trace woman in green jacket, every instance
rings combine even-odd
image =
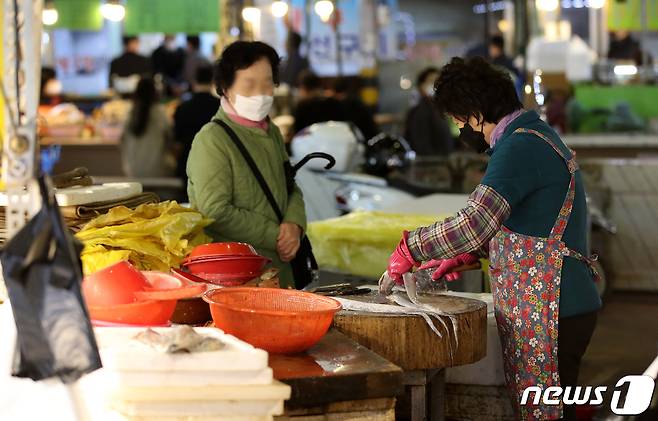
[[[213,120],[220,120],[235,132],[257,165],[283,214],[283,222],[279,221],[247,163],[224,129],[215,122],[208,122],[195,137],[187,163],[188,193],[192,207],[216,221],[206,230],[215,242],[235,241],[250,243],[261,254],[273,260],[273,266],[281,270],[280,278],[282,287],[294,287],[292,269],[289,263],[297,254],[302,234],[306,228],[306,218],[303,197],[297,185],[289,195],[284,165],[288,160],[281,132],[267,117],[273,103],[273,89],[278,83],[279,57],[273,48],[264,43],[239,41],[228,46],[215,65],[215,85],[221,100],[221,106]]]

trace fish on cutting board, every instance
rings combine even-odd
[[[445,332],[449,332],[450,328],[442,317],[448,318],[451,322],[456,342],[454,349],[450,343],[450,355],[459,347],[457,332],[458,333],[457,319],[454,315],[446,312],[434,305],[422,302],[419,297],[417,291],[416,278],[413,273],[407,273],[403,275],[404,291],[396,291],[396,283],[385,271],[380,278],[378,291],[374,299],[374,303],[369,303],[353,300],[336,298],[343,306],[344,310],[376,313],[399,314],[407,314],[423,317],[428,325],[435,334],[442,338],[443,334],[433,320],[439,321]]]

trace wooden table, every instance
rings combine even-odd
[[[314,419],[324,414],[327,418],[367,418],[371,420],[392,421],[395,416],[395,397],[402,392],[402,370],[388,361],[335,330],[330,330],[317,345],[305,353],[293,355],[281,355],[271,354],[269,363],[274,372],[274,378],[289,385],[292,389],[291,399],[286,402],[286,413],[280,420],[292,419],[299,421]]]
[[[367,313],[346,311],[339,312],[334,320],[334,325],[349,337],[402,368],[405,372],[404,383],[408,386],[411,397],[412,421],[422,421],[429,417],[433,420],[444,420],[445,368],[477,362],[486,356],[487,316],[487,308],[484,302],[467,298],[445,295],[421,296],[422,303],[431,304],[452,315],[457,322],[458,328],[456,337],[449,317],[441,317],[450,329],[447,333],[440,323],[435,323],[444,334],[441,339],[430,328],[422,317],[410,315]],[[375,294],[362,296],[344,297],[360,301],[375,302]]]

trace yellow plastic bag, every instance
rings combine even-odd
[[[400,240],[403,230],[410,231],[423,226],[427,226],[444,219],[451,214],[435,215],[423,215],[391,214],[379,212],[367,212],[363,211],[352,213],[342,217],[309,224],[308,232],[318,264],[322,269],[335,270],[346,273],[377,279],[386,270],[388,259]]]
[[[106,214],[98,217],[88,223],[76,236],[85,246],[82,256],[84,274],[89,274],[122,260],[128,260],[140,269],[167,271],[172,267],[178,267],[183,258],[197,245],[209,242],[210,238],[202,230],[213,222],[197,211],[183,207],[172,201],[154,204],[143,204],[134,210],[121,206],[113,208]]]

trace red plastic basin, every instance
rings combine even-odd
[[[194,248],[188,257],[191,260],[202,258],[211,258],[233,256],[258,256],[258,254],[254,248],[249,244],[237,242],[225,242],[221,243],[213,243],[201,245]]]
[[[186,280],[182,280],[171,274],[153,271],[146,271],[142,273],[146,276],[150,286],[142,291],[136,291],[135,294],[138,300],[176,300],[197,297],[207,290],[207,284],[202,284],[196,283]]]
[[[129,325],[150,326],[166,325],[172,316],[178,299],[182,299],[197,296],[206,290],[206,284],[193,284],[189,282],[185,282],[169,274],[160,272],[137,272],[146,280],[146,284],[139,289],[131,292],[134,302],[114,304],[99,304],[92,302],[85,296],[91,319],[95,321]],[[116,288],[116,284],[122,285],[122,278],[115,273],[108,278],[102,277],[103,282],[92,281],[86,285],[89,291],[102,294],[104,288],[112,293],[117,290],[124,291],[120,288]],[[93,286],[102,288],[93,290]],[[118,266],[125,269],[125,264]]]
[[[223,274],[203,273],[197,274],[200,278],[204,279],[204,281],[211,284],[216,285],[227,287],[231,287],[243,285],[248,282],[255,278],[258,278],[262,273],[262,271],[258,272],[242,274]]]
[[[295,353],[304,351],[316,344],[326,333],[332,323],[334,314],[341,309],[341,305],[333,299],[302,291],[264,288],[226,288],[207,291],[202,298],[210,304],[211,313],[215,326],[236,337],[257,347],[272,353]]]
[[[229,275],[233,275],[256,274],[258,277],[262,272],[267,264],[271,263],[270,259],[260,256],[246,256],[242,257],[236,257],[218,258],[198,260],[188,260],[183,263],[184,267],[194,274],[206,273]]]
[[[131,303],[136,301],[135,292],[146,289],[149,285],[146,277],[130,263],[126,261],[122,261],[115,264],[88,276],[83,280],[82,287],[82,291],[86,302],[88,306],[103,306],[125,304]]]
[[[172,316],[176,306],[177,300],[159,301],[152,300],[150,301],[141,301],[133,303],[110,306],[88,306],[90,317],[93,320],[115,323],[145,326],[157,326],[167,324]]]

